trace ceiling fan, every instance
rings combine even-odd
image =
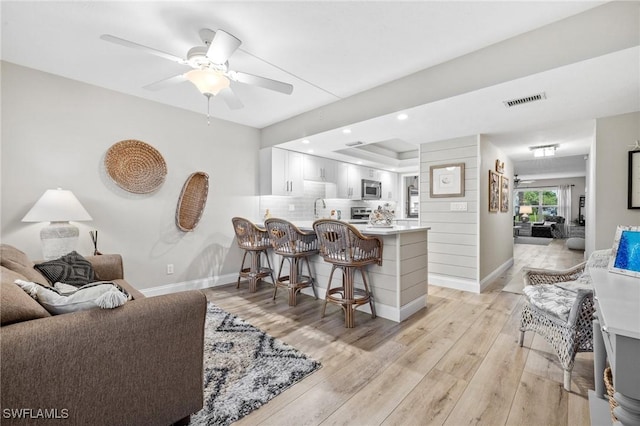
[[[99,37],[103,40],[142,51],[194,68],[191,71],[164,79],[143,87],[149,90],[160,90],[174,84],[190,80],[208,99],[219,94],[230,109],[238,109],[243,107],[242,103],[230,87],[230,81],[257,86],[285,94],[292,94],[293,86],[287,83],[230,69],[228,59],[239,47],[243,42],[231,34],[219,29],[215,31],[208,29],[203,29],[198,32],[204,45],[191,48],[187,53],[186,58],[182,58],[172,54],[108,34],[104,34]]]

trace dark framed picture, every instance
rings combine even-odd
[[[488,187],[489,191],[489,212],[498,212],[500,204],[500,175],[496,172],[492,170],[489,170],[489,183]]]
[[[432,198],[445,197],[464,197],[464,169],[465,163],[457,163],[455,164],[448,164],[432,166],[430,168],[430,195]]]
[[[500,212],[509,212],[509,179],[502,175],[500,178]]]
[[[628,178],[628,209],[640,209],[640,151],[629,151]]]

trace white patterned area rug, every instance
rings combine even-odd
[[[205,326],[204,349],[204,408],[191,416],[191,425],[227,425],[245,416],[308,375],[320,368],[321,364],[285,343],[270,336],[248,323],[208,302]]]

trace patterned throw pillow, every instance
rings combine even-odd
[[[34,267],[39,271],[48,279],[51,284],[58,282],[62,282],[79,287],[95,281],[95,274],[91,263],[75,251],[72,252],[57,259],[34,265]]]
[[[130,298],[128,292],[121,287],[112,282],[96,282],[83,286],[72,291],[67,287],[56,285],[56,288],[48,287],[35,283],[18,279],[14,282],[36,300],[52,315],[63,314],[98,308],[105,309],[111,309],[124,305]],[[61,291],[57,288],[62,288],[67,291]]]

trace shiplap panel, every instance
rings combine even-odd
[[[478,139],[476,135],[454,139],[422,144],[420,148],[420,173],[421,191],[420,216],[421,224],[431,227],[429,246],[429,272],[464,279],[477,279],[478,272],[477,268],[478,250],[479,188]],[[430,165],[461,163],[465,163],[465,190],[464,197],[431,198],[429,190],[430,178]],[[451,211],[450,205],[455,202],[467,202],[467,211]]]
[[[401,261],[401,270],[400,274],[404,275],[427,267],[428,258],[425,254],[421,256],[413,257],[414,258],[405,259]]]
[[[438,243],[431,241],[429,244],[429,253],[438,253],[455,255],[468,256],[477,256],[477,247],[474,245],[463,245],[448,243]]]
[[[429,263],[429,273],[449,276],[455,278],[473,279],[477,279],[478,271],[477,267],[471,268],[444,264],[434,263]]]
[[[434,252],[430,252],[429,259],[432,264],[436,263],[452,265],[453,266],[461,266],[471,268],[475,268],[477,264],[477,256],[471,256],[453,255]]]
[[[425,296],[427,293],[427,275],[425,270],[425,274],[420,283],[414,286],[408,288],[404,290],[401,294],[400,301],[400,305],[403,306],[421,296]]]
[[[439,222],[440,223],[447,222],[445,223],[450,223],[473,224],[477,223],[477,214],[470,212],[462,212],[456,211],[454,212],[424,212],[421,217],[421,219],[429,223]]]
[[[405,259],[414,257],[419,256],[426,256],[428,251],[428,245],[426,241],[422,242],[416,243],[402,246],[400,252],[400,258]]]
[[[473,246],[477,246],[477,235],[461,234],[443,233],[432,231],[429,236],[429,243],[444,243],[458,245]]]
[[[425,221],[424,223],[429,223],[429,224],[434,232],[443,233],[460,234],[464,234],[475,235],[477,230],[477,224],[442,223],[435,222],[431,223]]]

